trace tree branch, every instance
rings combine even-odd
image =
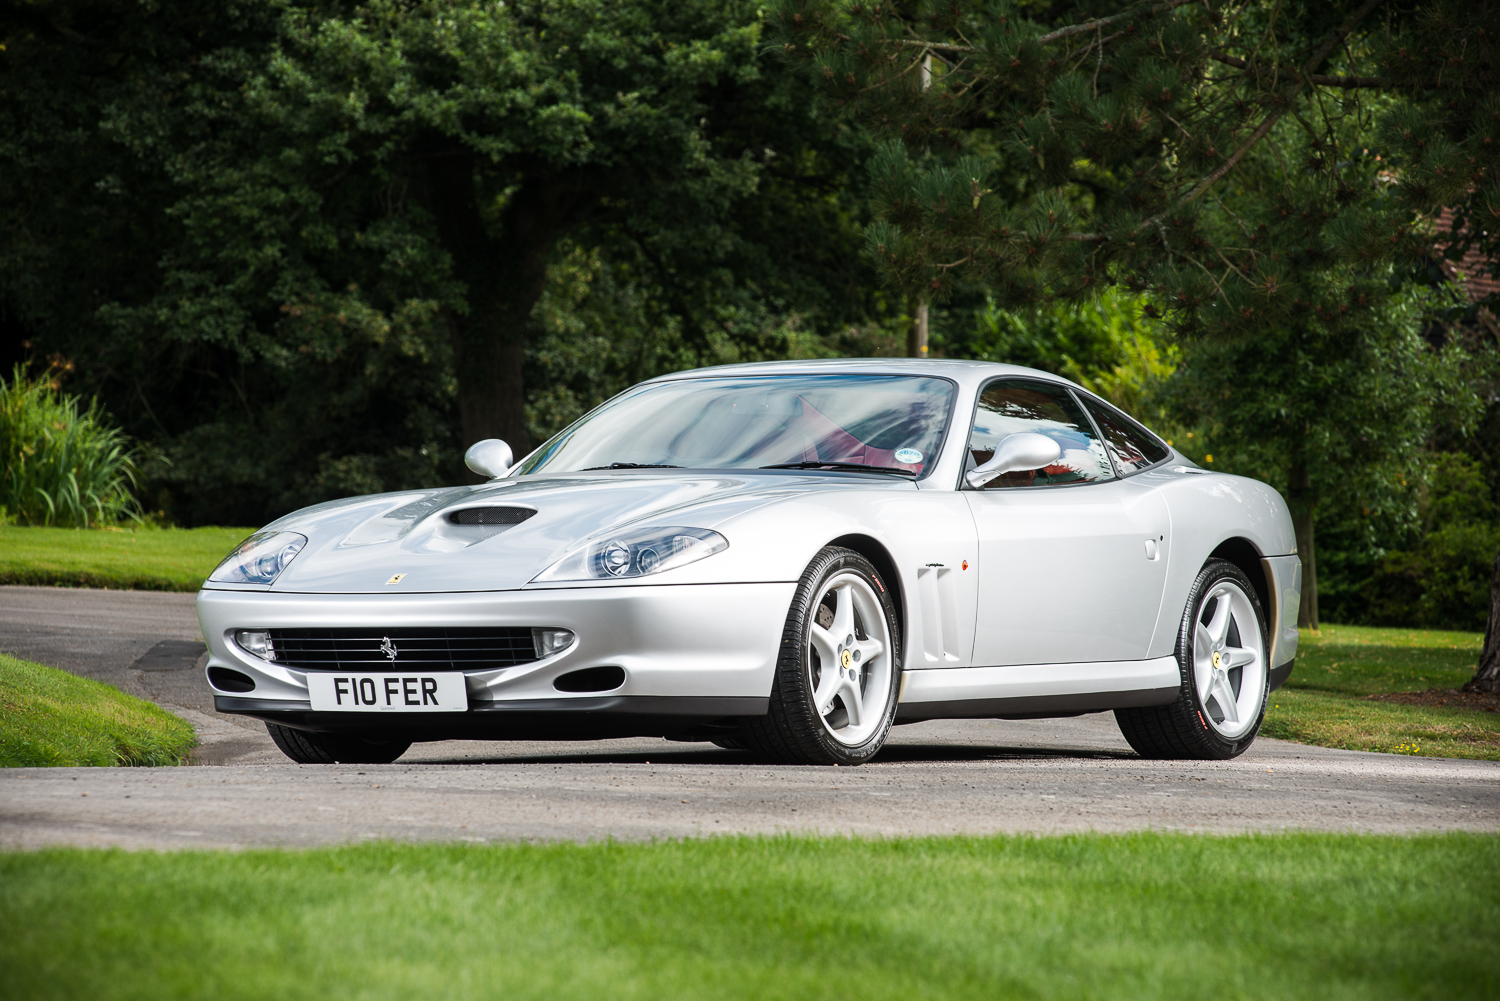
[[[1171,11],[1181,6],[1198,2],[1198,0],[1169,0],[1144,12],[1135,10],[1092,20],[1057,30],[1037,38],[1037,43],[1046,44],[1075,35],[1093,32],[1105,26],[1144,14],[1150,16]]]
[[[1286,102],[1282,107],[1271,112],[1240,147],[1217,168],[1202,180],[1186,195],[1178,200],[1178,204],[1195,201],[1215,183],[1233,169],[1246,153],[1267,134],[1291,106],[1292,101],[1304,86],[1313,69],[1317,67],[1367,15],[1387,0],[1366,0],[1365,4],[1347,18],[1328,40],[1309,60],[1298,77],[1299,82],[1296,89],[1286,95]],[[1142,228],[1166,215],[1164,211],[1137,229]]]
[[[1134,17],[1149,16],[1171,11],[1181,6],[1199,2],[1199,0],[1168,0],[1144,12],[1135,10],[1102,18],[1098,18],[1056,30],[1035,39],[1039,44],[1047,44],[1080,34],[1098,31],[1103,27]],[[978,47],[957,45],[919,40],[902,39],[893,41],[898,45],[941,51],[968,53],[981,51]],[[1112,40],[1116,35],[1104,41]]]
[[[1269,133],[1272,128],[1291,106],[1292,101],[1309,80],[1313,72],[1358,24],[1373,11],[1384,4],[1387,0],[1366,0],[1365,4],[1347,18],[1318,51],[1312,56],[1299,73],[1292,75],[1298,86],[1285,95],[1287,103],[1269,113],[1248,139],[1217,168],[1199,182],[1185,195],[1175,201],[1172,206],[1144,221],[1132,231],[1133,235],[1161,222],[1174,207],[1197,200],[1215,183],[1232,170],[1249,150]],[[1063,239],[1084,242],[1095,242],[1107,240],[1107,235],[1095,233],[1066,234]]]
[[[1371,88],[1390,88],[1396,85],[1391,81],[1382,77],[1365,77],[1355,76],[1341,77],[1316,74],[1308,74],[1306,80],[1314,85],[1336,87],[1348,89]],[[1214,60],[1233,67],[1257,73],[1267,73],[1274,72],[1278,79],[1294,82],[1301,78],[1295,72],[1285,69],[1272,69],[1259,64],[1252,63],[1240,58],[1219,53],[1213,53],[1209,56]]]

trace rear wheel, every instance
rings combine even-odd
[[[900,638],[894,605],[885,585],[873,565],[856,551],[828,546],[817,554],[799,582],[784,629],[768,715],[743,720],[741,733],[750,749],[771,760],[795,764],[852,765],[866,762],[878,752],[889,731],[895,713],[900,673]]]
[[[381,764],[393,762],[409,749],[412,742],[398,739],[310,733],[267,722],[266,727],[274,743],[294,762],[308,764]]]
[[[1139,754],[1151,758],[1221,760],[1241,755],[1252,743],[1263,721],[1268,692],[1267,635],[1265,618],[1251,582],[1239,568],[1223,560],[1210,560],[1203,568],[1190,593],[1180,629],[1176,652],[1183,679],[1177,700],[1168,706],[1115,710],[1122,735]]]

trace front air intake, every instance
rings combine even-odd
[[[236,670],[218,666],[209,667],[207,674],[211,685],[218,690],[236,693],[247,693],[253,691],[256,685],[252,678]]]
[[[559,676],[554,682],[554,687],[560,691],[574,693],[602,692],[614,690],[622,686],[626,678],[625,671],[617,666],[601,666],[574,671]]]

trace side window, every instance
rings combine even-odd
[[[1006,473],[990,481],[984,489],[1004,488],[1108,480],[1113,474],[1105,450],[1085,415],[1064,387],[1036,381],[1015,379],[993,382],[983,392],[977,406],[969,448],[974,465],[981,465],[991,458],[998,443],[1008,435],[1019,432],[1037,432],[1057,440],[1063,453],[1057,462],[1041,469]]]
[[[1135,421],[1112,407],[1091,399],[1085,399],[1085,405],[1097,423],[1104,437],[1110,453],[1123,474],[1146,468],[1166,459],[1170,452],[1157,438]]]

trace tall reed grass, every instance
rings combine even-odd
[[[140,511],[132,493],[137,475],[136,455],[126,434],[109,425],[96,400],[83,409],[77,397],[59,391],[49,378],[28,380],[23,366],[17,364],[9,381],[0,376],[0,457],[5,462],[0,484],[0,514],[23,524],[83,528],[138,517]]]

